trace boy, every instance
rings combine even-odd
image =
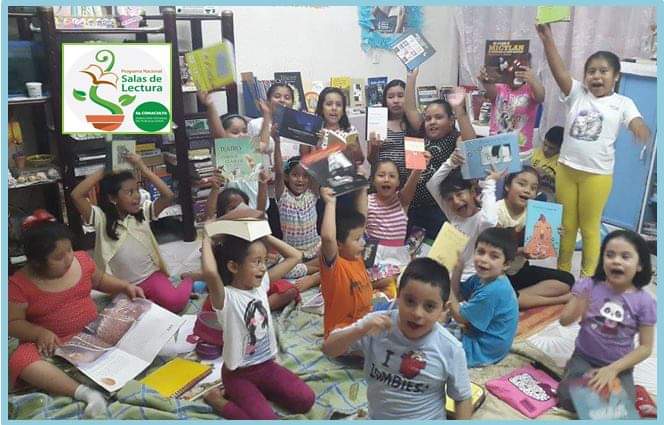
[[[555,180],[559,155],[563,139],[564,129],[560,126],[554,126],[547,131],[542,146],[535,149],[531,161],[531,165],[539,172],[540,178],[540,193],[537,199],[545,201],[553,202],[555,198]]]
[[[358,320],[372,309],[372,287],[364,263],[364,229],[366,221],[365,217],[362,213],[353,210],[341,211],[337,214],[336,207],[336,199],[330,187],[321,187],[320,193],[325,206],[321,230],[320,284],[325,306],[324,313],[324,339],[328,336],[333,329],[350,325]]]
[[[445,419],[445,393],[454,399],[457,419],[469,419],[472,414],[471,389],[464,351],[460,343],[437,322],[445,317],[444,306],[450,291],[450,283],[447,269],[434,260],[427,258],[417,258],[406,267],[400,280],[398,296],[398,309],[385,312],[376,312],[369,314],[353,325],[333,331],[323,345],[323,352],[330,356],[339,356],[349,351],[361,351],[364,355],[364,370],[367,382],[368,413],[371,419]]]
[[[461,339],[469,367],[476,367],[495,363],[503,359],[508,353],[517,330],[519,311],[516,295],[505,273],[516,254],[517,245],[514,240],[512,230],[505,228],[488,228],[478,235],[473,258],[476,274],[469,279],[460,284],[462,268],[460,261],[455,267],[451,280],[452,292],[450,296],[449,306],[452,317],[465,329]]]

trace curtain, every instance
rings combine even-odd
[[[460,84],[472,84],[481,87],[477,78],[480,68],[484,62],[485,41],[489,39],[530,39],[531,65],[546,89],[546,95],[540,128],[540,137],[553,125],[564,125],[565,113],[563,105],[560,99],[561,93],[553,78],[545,58],[542,45],[535,28],[536,7],[527,7],[456,7],[454,19],[459,32],[460,49],[459,54],[459,76]],[[652,32],[650,27],[656,23],[656,7],[619,7],[615,6],[599,7],[580,7],[574,6],[572,10],[571,22],[555,23],[551,25],[558,49],[573,78],[582,81],[584,64],[588,56],[598,50],[612,51],[621,58],[636,57],[650,57],[649,46]]]

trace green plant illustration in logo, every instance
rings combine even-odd
[[[118,75],[111,72],[115,62],[115,56],[111,50],[104,49],[97,52],[94,59],[103,66],[107,61],[108,63],[105,68],[94,63],[89,65],[84,69],[79,71],[91,77],[92,82],[87,93],[83,90],[73,89],[73,97],[78,101],[84,102],[87,99],[109,111],[111,115],[86,115],[86,119],[96,128],[101,130],[110,131],[117,129],[122,123],[124,119],[124,115],[122,107],[128,106],[135,100],[136,96],[126,95],[122,95],[118,98],[117,103],[101,96],[98,92],[99,87],[103,85],[109,85],[117,89]]]

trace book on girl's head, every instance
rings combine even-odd
[[[305,93],[303,87],[302,80],[300,72],[274,72],[274,80],[283,83],[288,84],[293,90],[294,94],[292,110],[307,111],[307,106],[305,100]]]
[[[513,173],[521,170],[522,166],[519,154],[518,139],[518,132],[511,132],[464,141],[460,146],[463,155],[465,160],[461,168],[461,172],[464,179],[479,179],[483,178],[494,169],[500,172]]]
[[[528,200],[527,204],[524,243],[524,249],[533,259],[543,259],[553,257],[557,257],[560,245],[560,241],[559,228],[561,228],[563,207],[561,204],[532,200]]]
[[[113,140],[106,142],[106,162],[105,166],[107,172],[116,172],[128,170],[133,170],[134,166],[129,162],[126,159],[127,154],[136,153],[136,140],[111,139]]]
[[[404,34],[396,40],[392,45],[392,49],[400,60],[406,67],[410,71],[418,67],[432,56],[435,52],[435,50],[429,42],[424,37],[420,32],[411,32],[404,33]]]
[[[464,250],[469,240],[468,236],[461,232],[454,226],[448,222],[445,222],[438,234],[433,244],[427,254],[427,257],[434,259],[446,267],[450,275],[459,258],[458,253]]]
[[[267,220],[259,219],[243,218],[245,219],[227,220],[219,220],[208,223],[205,224],[205,230],[208,236],[212,237],[219,235],[232,235],[251,242],[263,237],[271,234],[271,229]]]
[[[425,147],[424,139],[406,136],[404,139],[405,161],[406,168],[412,170],[423,170],[426,168]]]
[[[569,389],[571,398],[577,413],[579,419],[607,420],[626,419],[639,419],[640,417],[635,407],[635,401],[625,390],[622,386],[619,379],[615,378],[608,388],[598,393],[587,385],[588,378],[582,377],[570,383]]]
[[[440,99],[437,87],[434,85],[429,85],[427,86],[421,86],[417,87],[417,100],[418,106],[422,109],[427,105],[439,99]]]
[[[524,66],[529,66],[530,61],[529,46],[529,40],[487,40],[485,50],[485,65],[489,80],[493,83],[500,83],[509,84],[516,82],[515,71],[519,71]]]
[[[351,106],[350,100],[352,81],[352,77],[342,76],[330,77],[330,86],[338,88],[343,91],[346,98],[346,106]]]
[[[388,81],[387,77],[382,76],[380,77],[370,77],[367,79],[366,96],[366,101],[368,106],[382,106],[382,99],[384,88]]]
[[[155,390],[162,396],[166,398],[177,397],[184,393],[194,386],[197,382],[201,380],[211,373],[212,367],[193,360],[189,360],[179,357],[175,357],[167,363],[160,367],[143,378],[140,382],[149,387]]]
[[[283,141],[302,144],[315,147],[319,140],[319,133],[323,126],[323,119],[316,115],[306,112],[284,107],[280,105],[276,105],[273,117],[273,122],[278,125],[278,132],[280,137]]]
[[[366,117],[367,121],[366,126],[366,140],[369,140],[372,132],[374,133],[377,140],[387,140],[388,116],[388,108],[384,107],[368,107]]]
[[[214,155],[216,168],[220,169],[222,175],[227,181],[244,180],[256,180],[262,166],[262,155],[256,151],[254,146],[250,137],[243,137],[241,138],[223,138],[215,139],[214,144],[215,150]]]
[[[233,45],[229,41],[225,40],[222,42],[209,47],[195,50],[185,54],[185,59],[192,78],[198,90],[208,92],[229,85],[235,81],[235,62]]]
[[[538,6],[537,11],[536,22],[541,25],[546,23],[565,22],[569,22],[571,19],[571,6]]]

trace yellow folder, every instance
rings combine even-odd
[[[140,382],[155,390],[165,398],[176,397],[183,393],[192,387],[211,372],[212,366],[193,361],[177,357],[149,374]]]
[[[446,221],[438,234],[427,256],[433,259],[444,265],[448,270],[450,275],[458,259],[458,252],[464,250],[469,238],[450,223]]]

